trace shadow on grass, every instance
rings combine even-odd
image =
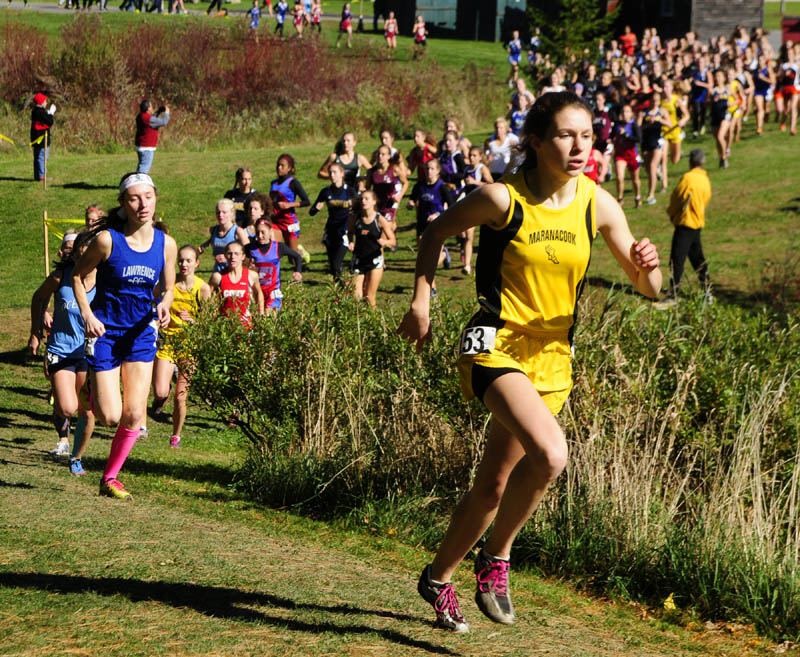
[[[19,437],[15,437],[13,438],[0,438],[0,447],[2,447],[26,451],[30,451],[34,439]],[[7,426],[0,421],[0,427],[5,428]]]
[[[225,487],[231,483],[234,473],[232,469],[214,464],[206,463],[194,464],[182,462],[167,462],[151,461],[133,457],[129,457],[124,463],[124,471],[135,475],[160,476],[188,481],[206,483],[213,483]],[[84,456],[82,460],[84,467],[88,466],[92,470],[102,471],[106,463],[106,458],[88,457]]]
[[[95,190],[115,190],[119,188],[114,185],[96,185],[84,182],[74,182],[72,183],[66,183],[60,186],[65,189]]]
[[[36,467],[40,466],[38,462],[29,462],[11,461],[0,457],[0,465],[6,466],[9,465],[14,465],[24,467]],[[24,448],[14,446],[17,449],[22,449]],[[52,457],[48,460],[52,461]]]
[[[458,655],[445,647],[413,638],[395,630],[377,628],[362,624],[338,624],[330,621],[312,622],[272,615],[246,607],[257,605],[293,611],[311,611],[350,616],[358,614],[409,622],[432,624],[418,617],[381,610],[364,609],[349,605],[323,605],[299,602],[266,593],[250,592],[232,588],[208,586],[179,582],[148,581],[122,578],[95,578],[79,576],[6,572],[0,574],[0,586],[65,594],[93,593],[106,596],[123,596],[134,602],[159,602],[177,608],[189,608],[209,617],[271,625],[299,632],[314,634],[330,633],[340,635],[356,635],[375,634],[387,641],[436,654]]]
[[[10,176],[4,176],[0,177],[0,181],[26,182],[31,182],[31,183],[35,182],[32,177],[30,178],[22,178]]]
[[[51,424],[52,420],[52,414],[44,414],[29,409],[21,408],[0,408],[0,426],[7,428],[11,427],[30,428],[30,423],[26,422],[19,422],[10,419],[12,415],[22,416],[33,422],[37,422],[47,424]]]
[[[0,487],[18,488],[25,489],[32,489],[36,488],[33,485],[20,482],[16,483],[11,483],[1,480],[0,481]]]
[[[39,388],[17,385],[0,386],[0,390],[28,397],[36,397],[42,399],[48,399],[50,392],[48,388],[46,379],[42,376],[43,383],[43,387]]]
[[[16,365],[23,366],[27,364],[32,357],[30,355],[26,347],[19,349],[2,352],[0,352],[0,363],[10,365]]]

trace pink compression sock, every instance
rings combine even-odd
[[[119,472],[134,444],[139,434],[139,429],[132,430],[127,429],[120,425],[117,430],[113,438],[109,458],[103,476],[103,480],[116,479]]]

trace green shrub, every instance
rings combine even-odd
[[[290,285],[282,311],[275,317],[256,318],[249,332],[210,309],[183,338],[191,344],[196,369],[192,379],[192,396],[199,397],[223,418],[238,417],[237,422],[253,448],[242,475],[243,484],[254,497],[275,505],[302,504],[307,508],[332,511],[353,508],[363,500],[384,499],[387,495],[447,492],[467,486],[473,462],[480,453],[483,426],[479,409],[462,402],[454,371],[454,352],[465,311],[440,304],[435,317],[437,339],[421,356],[395,335],[399,317],[373,310],[332,288],[327,295],[313,297],[311,289]]]
[[[672,592],[677,603],[709,617],[749,619],[765,634],[795,639],[800,635],[800,480],[799,411],[800,316],[705,304],[701,295],[683,300],[673,312],[659,313],[643,302],[617,292],[595,293],[584,302],[576,338],[575,389],[561,417],[572,450],[569,465],[515,544],[514,560],[553,575],[570,577],[592,589],[657,604]],[[258,319],[250,332],[217,317],[215,310],[187,334],[196,358],[193,392],[225,418],[239,414],[238,423],[253,447],[240,473],[240,487],[255,499],[277,506],[296,505],[313,513],[342,518],[351,525],[436,545],[459,493],[467,488],[482,448],[487,418],[480,405],[461,401],[454,365],[459,332],[473,310],[444,302],[434,305],[434,342],[420,356],[394,334],[399,316],[369,309],[332,288],[321,292],[292,286],[279,316]]]

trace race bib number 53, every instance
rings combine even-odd
[[[487,353],[495,347],[496,327],[479,326],[465,329],[462,334],[460,349],[460,355],[472,355],[480,353]]]

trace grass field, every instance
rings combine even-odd
[[[432,630],[429,609],[415,596],[415,578],[431,556],[418,546],[404,544],[364,516],[361,531],[255,505],[240,497],[230,488],[243,452],[237,434],[219,424],[205,410],[192,405],[183,450],[166,449],[170,426],[151,420],[150,437],[137,445],[125,468],[125,484],[136,495],[133,503],[125,506],[96,496],[97,478],[107,455],[111,431],[100,429],[84,460],[90,476],[77,480],[47,454],[54,440],[40,359],[26,358],[30,296],[43,278],[42,215],[77,218],[90,202],[112,207],[120,175],[136,165],[135,153],[79,154],[53,149],[47,191],[31,182],[31,153],[0,141],[0,186],[6,239],[0,242],[3,327],[0,331],[0,527],[0,655],[271,655],[553,655],[557,657],[612,655],[756,655],[774,653],[777,646],[757,638],[749,627],[732,623],[704,623],[686,614],[585,597],[566,584],[516,572],[513,583],[519,620],[515,628],[501,628],[484,621],[470,599],[471,575],[466,564],[455,577],[473,632],[460,638]],[[769,127],[766,136],[757,139],[750,121],[726,171],[716,169],[710,137],[701,140],[709,155],[713,193],[704,240],[716,292],[722,302],[758,307],[754,295],[767,264],[791,262],[800,246],[797,142]],[[312,199],[325,184],[314,176],[333,144],[277,144],[265,150],[212,149],[201,152],[175,150],[165,130],[152,173],[161,190],[158,208],[179,243],[203,241],[213,220],[214,201],[232,186],[236,167],[251,166],[258,190],[269,187],[277,154],[288,149],[298,161],[298,175]],[[378,305],[404,306],[409,299],[415,255],[411,212],[400,212],[400,249],[389,257]],[[660,194],[657,205],[633,211],[628,185],[626,211],[634,233],[652,237],[666,262],[672,229],[664,213],[667,198]],[[302,240],[314,256],[304,283],[324,294],[327,277],[320,238],[325,217],[309,218],[301,212]],[[590,273],[594,288],[625,282],[604,245],[597,244]],[[456,269],[437,276],[443,295],[472,298],[474,282]],[[374,135],[360,135],[359,152],[371,153],[378,141]],[[671,187],[687,167],[685,158],[671,173]],[[125,27],[142,18],[123,14],[118,20]],[[59,17],[41,15],[43,22],[57,26]],[[453,45],[469,53],[472,43]],[[57,243],[50,241],[51,260]]]
[[[794,1],[785,2],[785,13],[781,15],[781,2],[773,2],[772,1],[764,3],[764,28],[768,30],[780,30],[781,26],[781,19],[783,15],[787,16],[800,17],[800,2]]]
[[[700,142],[708,152],[713,193],[704,240],[716,289],[734,299],[744,298],[758,287],[764,265],[796,252],[800,238],[795,230],[800,194],[791,183],[797,177],[796,142],[770,127],[769,133],[758,139],[748,123],[743,141],[735,146],[729,170],[717,170],[713,158],[713,145],[707,136]],[[56,142],[48,173],[53,179],[47,191],[29,181],[32,174],[29,151],[0,145],[0,184],[7,218],[6,227],[15,237],[0,244],[0,255],[8,265],[4,277],[5,303],[21,311],[29,302],[33,284],[27,278],[10,275],[25,267],[43,275],[41,219],[45,209],[51,217],[80,217],[85,206],[96,201],[109,208],[114,204],[116,184],[123,173],[135,167],[135,153],[104,155],[61,153]],[[281,151],[290,150],[298,164],[297,176],[313,200],[325,183],[316,178],[316,171],[334,145],[302,145],[278,144],[270,150],[212,150],[201,152],[171,152],[168,128],[163,134],[152,173],[161,191],[158,208],[179,243],[202,241],[213,223],[214,202],[233,185],[233,173],[240,165],[253,168],[255,188],[266,189],[274,175],[274,162]],[[396,299],[410,290],[414,257],[413,214],[405,209],[399,213],[399,252],[391,255],[382,287],[385,299]],[[668,197],[660,194],[656,205],[633,210],[628,184],[626,209],[634,234],[647,235],[659,246],[664,262],[668,257],[671,227],[665,213]],[[301,212],[302,242],[314,255],[306,280],[313,283],[327,280],[324,250],[320,243],[325,213],[312,218]],[[622,282],[622,275],[606,248],[597,248],[589,274],[606,282]],[[458,295],[471,295],[472,283],[455,269],[443,273],[447,289]],[[362,135],[358,150],[371,153],[377,143],[376,138]],[[685,157],[670,173],[672,187],[688,167]],[[407,153],[411,144],[401,141],[398,146]],[[211,263],[206,259],[201,269],[210,270]],[[473,141],[482,140],[483,134],[472,134]],[[51,256],[56,244],[51,242]]]
[[[139,444],[126,466],[127,483],[136,493],[135,503],[123,505],[95,495],[96,477],[70,478],[65,467],[46,456],[53,439],[47,425],[48,408],[39,372],[12,360],[13,342],[2,339],[3,365],[0,381],[4,421],[0,434],[2,504],[0,515],[0,654],[26,657],[45,655],[285,655],[524,655],[587,656],[632,654],[669,657],[697,655],[766,655],[771,645],[758,639],[744,626],[690,622],[685,627],[674,623],[676,615],[577,595],[568,585],[519,573],[514,582],[519,619],[515,628],[500,628],[482,619],[469,598],[471,575],[465,566],[456,578],[473,631],[469,636],[454,636],[431,629],[427,607],[417,599],[414,580],[430,555],[415,546],[400,544],[386,533],[372,533],[366,517],[363,531],[352,532],[277,510],[259,508],[232,495],[227,488],[237,456],[235,437],[195,411],[189,425],[193,437],[179,453],[167,449],[163,427],[151,427],[151,437]],[[85,461],[93,473],[102,466],[108,447],[108,431],[89,446]]]

